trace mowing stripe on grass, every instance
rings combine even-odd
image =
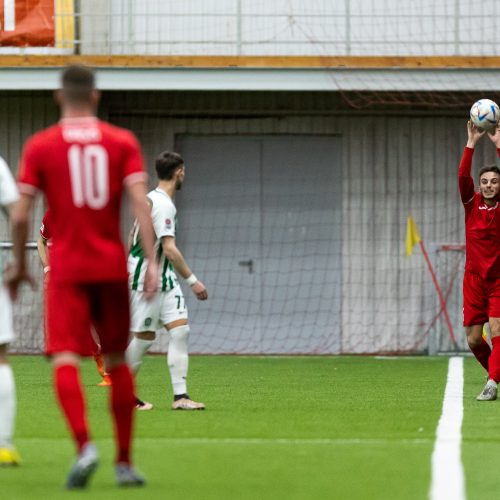
[[[464,383],[463,366],[463,357],[454,357],[449,360],[447,380],[443,404],[443,408],[436,433],[436,439],[432,459],[432,477],[429,495],[431,500],[465,500],[465,482],[463,466],[461,459],[461,429],[463,417],[463,387]]]
[[[161,437],[155,438],[141,437],[136,439],[141,443],[156,443],[160,442],[164,444],[177,445],[218,445],[222,444],[227,445],[309,445],[313,446],[320,445],[363,445],[386,446],[391,444],[400,445],[428,445],[434,442],[430,439],[424,438],[398,438],[390,439],[368,438],[200,438],[188,438],[177,438]],[[15,442],[61,442],[62,438],[18,438]],[[112,438],[99,438],[94,441],[98,443],[108,442],[114,444]]]

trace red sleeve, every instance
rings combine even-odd
[[[474,149],[465,147],[460,164],[458,174],[459,187],[461,199],[463,204],[469,203],[473,198],[475,194],[474,184],[473,180],[471,176],[472,158]]]
[[[44,215],[40,228],[40,234],[43,239],[48,240],[51,238],[50,223],[50,219],[49,215],[50,211],[48,209]]]
[[[145,182],[147,179],[147,175],[144,169],[144,161],[140,145],[135,136],[129,132],[126,143],[126,152],[123,164],[123,176],[125,184],[132,184],[140,181]]]
[[[24,146],[21,158],[18,176],[18,183],[20,192],[31,195],[36,195],[38,191],[42,188],[42,183],[39,165],[39,160],[40,156],[37,151],[36,143],[33,139],[29,139]]]

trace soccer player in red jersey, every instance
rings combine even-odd
[[[49,250],[51,234],[50,210],[47,210],[43,217],[39,232],[39,236],[37,242],[37,246],[39,257],[43,267],[44,275],[44,290],[49,277],[50,266],[49,263]],[[101,353],[100,342],[94,329],[92,329],[92,336],[96,345],[94,351],[93,356],[96,363],[97,369],[102,378],[101,382],[96,385],[100,386],[111,386],[111,379],[105,370],[104,359]]]
[[[500,380],[500,204],[500,169],[496,166],[482,167],[479,172],[479,191],[475,191],[474,182],[471,176],[472,159],[475,146],[485,133],[470,121],[467,123],[468,138],[459,167],[458,179],[461,199],[465,209],[466,259],[463,288],[464,300],[464,323],[469,347],[477,359],[488,372],[489,377],[485,387],[477,399],[481,401],[488,401],[497,399],[497,385]],[[500,128],[496,128],[494,132],[488,135],[497,149],[500,157]],[[492,344],[492,350],[482,336],[483,324],[489,322]]]
[[[85,487],[98,462],[97,450],[90,437],[79,373],[80,356],[92,356],[94,344],[91,334],[91,324],[96,329],[112,384],[110,394],[110,410],[113,417],[117,450],[115,471],[118,485],[143,485],[144,480],[131,465],[131,444],[135,403],[133,379],[125,360],[129,329],[129,304],[125,250],[120,235],[120,207],[123,190],[127,192],[134,213],[144,227],[144,251],[148,254],[147,289],[150,297],[154,296],[158,277],[153,248],[153,233],[146,193],[146,176],[139,144],[132,133],[96,119],[99,96],[91,69],[79,66],[69,66],[62,72],[62,88],[54,93],[63,115],[58,123],[32,136],[25,144],[21,160],[18,182],[21,196],[12,220],[15,263],[6,279],[14,298],[20,282],[29,280],[24,249],[27,236],[29,218],[37,192],[42,190],[51,211],[52,241],[50,253],[50,277],[47,290],[47,335],[46,352],[52,359],[56,394],[77,447],[77,457],[69,473],[66,484],[69,489]]]

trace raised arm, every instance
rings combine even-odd
[[[458,175],[459,187],[462,203],[466,204],[470,202],[474,196],[475,192],[473,180],[471,176],[472,158],[475,146],[480,138],[486,133],[478,128],[469,120],[467,123],[468,138],[466,146],[463,153],[459,168]]]
[[[490,139],[493,143],[497,149],[498,155],[500,158],[500,122],[495,129],[493,133],[489,133],[488,135]]]
[[[168,260],[171,262],[175,270],[191,287],[192,292],[196,295],[199,300],[205,300],[209,297],[205,286],[201,281],[200,282],[192,272],[179,249],[177,248],[174,237],[170,236],[165,236],[162,240],[162,245],[163,251]]]

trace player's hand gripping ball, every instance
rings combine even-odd
[[[491,131],[496,128],[500,118],[500,110],[497,104],[493,101],[489,99],[482,99],[475,102],[472,106],[470,112],[470,117],[473,124],[482,130]]]

